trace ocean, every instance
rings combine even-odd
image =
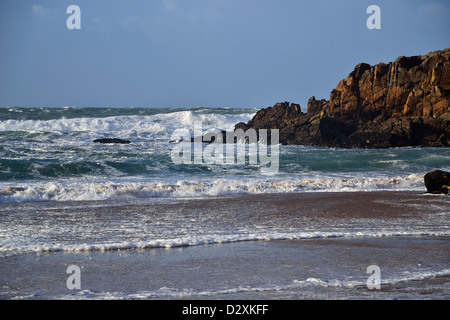
[[[174,163],[172,151],[179,143],[173,141],[173,133],[178,130],[193,130],[199,122],[205,130],[232,130],[237,122],[248,122],[259,109],[243,108],[157,108],[11,107],[0,110],[0,298],[9,299],[336,299],[354,298],[421,299],[448,299],[450,295],[449,197],[426,194],[423,175],[435,169],[450,171],[450,148],[339,149],[307,146],[279,146],[277,173],[264,174],[262,163]],[[82,285],[80,290],[72,290],[66,286],[66,268],[71,265],[81,266]],[[381,271],[381,290],[368,290],[366,283],[369,265],[378,265]],[[102,144],[92,142],[99,138],[117,138],[129,140],[130,144]]]

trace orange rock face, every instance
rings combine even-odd
[[[447,115],[448,118],[450,99],[449,95],[450,87],[450,48],[441,51],[431,52],[424,56],[400,57],[388,64],[382,63],[372,66],[363,63],[357,65],[347,78],[342,80],[331,93],[329,101],[322,104],[322,108],[318,108],[314,98],[308,104],[308,112],[316,113],[322,111],[327,111],[329,115],[344,120],[354,120],[366,122],[374,119],[383,120],[393,117],[413,116],[420,117],[432,117],[437,118]]]
[[[411,146],[450,146],[450,48],[420,56],[400,57],[389,63],[380,63],[374,66],[363,63],[358,64],[350,74],[339,82],[336,88],[331,91],[329,99],[316,100],[315,96],[309,99],[306,113],[302,113],[298,104],[278,103],[272,107],[260,110],[247,124],[238,124],[242,128],[269,129],[280,128],[280,142],[284,144],[315,145],[348,148],[377,148]]]

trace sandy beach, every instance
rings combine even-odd
[[[1,218],[12,226],[16,218],[38,230],[43,221],[34,221],[33,213],[45,210],[51,215],[50,219],[64,229],[66,223],[73,230],[88,229],[93,226],[102,231],[103,247],[96,246],[97,237],[87,232],[78,238],[73,234],[65,239],[52,239],[64,245],[26,246],[12,250],[3,249],[0,264],[0,299],[153,299],[158,300],[185,299],[216,300],[289,299],[448,299],[450,295],[449,243],[447,221],[450,204],[448,197],[404,192],[351,192],[347,193],[317,193],[245,195],[159,202],[153,202],[149,199],[104,204],[72,202],[4,204]],[[146,234],[138,226],[156,224],[174,213],[177,218],[166,222],[165,228],[172,228],[171,235],[178,234],[181,240],[163,241],[165,236],[152,233],[156,229],[148,229]],[[81,289],[67,288],[67,268],[72,265],[80,266]],[[372,264],[380,268],[381,288],[369,290],[367,283],[370,274],[366,271]],[[132,231],[138,233],[120,242],[109,242],[115,228],[124,235]],[[161,240],[159,246],[152,242],[153,237]],[[212,233],[217,237],[205,237]],[[123,224],[126,219],[128,227]]]
[[[285,300],[300,299],[363,299],[449,299],[450,275],[420,275],[418,271],[427,266],[448,263],[448,238],[425,237],[412,239],[394,238],[390,239],[336,240],[282,240],[210,245],[175,249],[160,249],[78,253],[49,253],[8,258],[2,262],[2,299],[139,299],[254,300],[281,299]],[[369,276],[365,268],[374,263],[380,264],[382,278],[387,277],[379,290],[369,290],[365,284]],[[81,290],[69,290],[66,285],[67,278],[66,269],[72,263],[81,267]]]

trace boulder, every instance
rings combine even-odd
[[[447,172],[439,170],[435,170],[426,174],[424,177],[425,186],[426,186],[428,192],[434,194],[449,194],[450,188],[450,172]]]

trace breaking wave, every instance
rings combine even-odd
[[[317,177],[274,179],[223,179],[203,180],[180,180],[173,182],[132,182],[120,183],[106,182],[102,183],[96,182],[78,182],[58,183],[54,182],[11,185],[4,184],[0,192],[0,202],[47,201],[83,201],[119,199],[201,197],[240,194],[284,193],[307,192],[396,191],[412,190],[425,192],[422,175],[411,174],[403,177],[399,176],[387,177],[359,177],[355,178]]]

